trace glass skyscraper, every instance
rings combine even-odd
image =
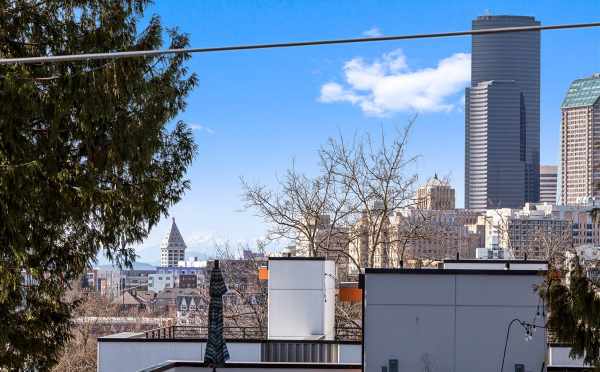
[[[471,87],[466,89],[465,106],[465,207],[472,209],[499,208],[519,208],[526,202],[539,202],[540,93],[540,31],[535,31],[474,35],[472,39]],[[522,16],[486,16],[477,17],[472,24],[473,30],[493,28],[536,26],[541,24],[532,17]]]

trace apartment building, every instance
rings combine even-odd
[[[561,121],[560,186],[561,191],[559,203],[568,205],[577,204],[586,199],[600,197],[600,74],[596,73],[590,77],[576,80],[571,84],[561,106],[562,119]]]
[[[487,210],[486,214],[485,227],[486,249],[504,249],[508,258],[525,258],[523,257],[546,259],[551,252],[547,252],[548,247],[567,247],[571,246],[573,233],[572,222],[559,214],[552,213],[551,205],[538,205],[527,203],[523,209],[512,209],[508,208]]]
[[[395,214],[392,220],[392,235],[395,247],[394,251],[398,252],[405,259],[419,259],[440,260],[458,255],[464,258],[474,258],[476,249],[481,245],[483,230],[470,228],[470,226],[475,224],[480,212],[461,209],[447,210],[435,210],[403,209]]]

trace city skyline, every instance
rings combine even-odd
[[[421,156],[415,168],[422,184],[436,172],[449,176],[457,195],[457,207],[463,207],[464,117],[462,110],[462,90],[471,82],[467,72],[470,61],[470,37],[458,39],[400,43],[377,43],[368,46],[303,48],[284,53],[273,51],[200,57],[191,59],[190,70],[200,73],[200,85],[191,97],[188,109],[180,118],[192,124],[199,147],[199,155],[189,173],[193,187],[180,202],[170,209],[170,215],[177,218],[190,252],[209,249],[216,242],[251,242],[264,234],[265,225],[250,212],[241,212],[239,175],[269,184],[295,160],[296,166],[310,174],[316,167],[318,146],[339,133],[392,131],[418,112],[409,147],[412,154]],[[317,9],[302,9],[303,14],[291,3],[250,9],[185,3],[152,9],[160,14],[166,24],[178,24],[181,30],[192,34],[192,45],[224,44],[324,37],[390,34],[468,29],[473,18],[486,13],[529,15],[546,24],[587,21],[595,6],[589,3],[557,4],[556,8],[568,8],[570,12],[566,18],[548,10],[539,2],[524,6],[515,2],[491,3],[485,8],[473,2],[442,12],[428,12],[423,22],[412,21],[406,13],[428,8],[430,4],[412,4],[401,12],[393,13],[398,5],[357,3],[334,10],[334,5],[322,5]],[[542,34],[541,153],[541,164],[558,164],[560,103],[571,80],[597,73],[600,50],[583,46],[594,36],[591,30],[560,31]],[[160,241],[167,231],[169,219],[163,219],[137,250],[141,261],[158,262]],[[435,87],[444,94],[431,96],[422,86],[423,80],[449,75],[448,71],[458,71],[455,77]],[[393,93],[401,95],[413,94],[426,104],[391,99],[378,93],[382,87],[390,87]],[[226,14],[237,21],[225,36],[214,28]],[[210,19],[200,27],[193,22],[193,12],[208,14]],[[218,81],[238,81],[236,92],[221,88]],[[314,28],[309,31],[301,26],[303,17],[311,18]],[[284,26],[272,21],[275,13],[289,20]],[[572,53],[561,55],[561,61],[552,58],[567,47]],[[409,82],[407,89],[398,89],[398,80]],[[190,7],[189,15],[181,15],[180,7]],[[231,111],[240,113],[239,119],[231,119]],[[274,37],[273,28],[282,29]],[[291,77],[289,68],[297,72]]]

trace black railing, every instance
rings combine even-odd
[[[206,338],[208,335],[208,327],[196,325],[175,325],[151,329],[144,332],[145,338],[156,339],[169,339],[192,338]],[[266,339],[266,329],[258,327],[224,327],[223,331],[226,339]],[[336,340],[341,341],[362,341],[362,329],[357,327],[336,327]]]
[[[358,327],[336,327],[336,340],[343,341],[362,341],[362,329]]]
[[[173,325],[149,330],[144,332],[145,338],[160,339],[200,338],[206,338],[208,335],[208,326],[188,325]],[[226,339],[264,339],[266,334],[264,330],[258,327],[224,327],[223,329],[224,335]]]

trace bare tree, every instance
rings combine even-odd
[[[224,315],[225,325],[243,330],[243,334],[235,335],[239,337],[251,337],[258,338],[266,336],[267,312],[267,290],[266,283],[260,281],[258,274],[260,268],[266,264],[265,255],[265,249],[266,243],[258,240],[255,247],[243,246],[234,247],[228,242],[217,246],[217,254],[226,284],[229,290],[224,299]],[[247,254],[243,256],[245,250]]]
[[[310,177],[298,172],[293,165],[278,182],[279,190],[274,191],[263,185],[252,185],[242,178],[245,206],[256,211],[270,227],[269,237],[273,239],[283,238],[297,242],[303,254],[310,256],[326,256],[346,265],[350,263],[357,271],[370,266],[395,266],[401,258],[408,240],[420,237],[423,233],[416,228],[401,233],[393,232],[390,219],[399,209],[415,205],[414,192],[417,176],[409,171],[415,157],[406,156],[406,146],[413,120],[405,128],[401,129],[388,141],[383,130],[378,138],[370,135],[356,136],[348,143],[343,136],[332,138],[319,150],[320,168],[317,176]]]
[[[279,191],[269,190],[266,186],[258,184],[251,184],[242,178],[243,198],[246,208],[255,210],[265,221],[270,227],[268,239],[279,239],[283,238],[291,240],[304,239],[307,243],[307,255],[316,256],[322,239],[318,235],[321,218],[334,211],[332,226],[336,226],[346,199],[336,200],[339,195],[331,170],[324,168],[320,174],[315,177],[310,177],[297,171],[293,165],[286,172],[283,178],[278,179]]]
[[[324,169],[331,169],[336,184],[343,185],[339,188],[347,191],[346,204],[347,216],[351,217],[351,241],[358,243],[351,255],[358,261],[359,267],[390,266],[395,264],[389,260],[394,256],[392,251],[399,246],[394,243],[395,237],[391,235],[390,217],[400,209],[415,205],[414,190],[418,175],[407,172],[417,157],[406,156],[406,147],[413,120],[406,127],[396,133],[391,140],[387,140],[383,130],[378,140],[369,135],[357,137],[349,144],[342,136],[336,139],[330,139],[327,144],[320,149],[320,159]]]

